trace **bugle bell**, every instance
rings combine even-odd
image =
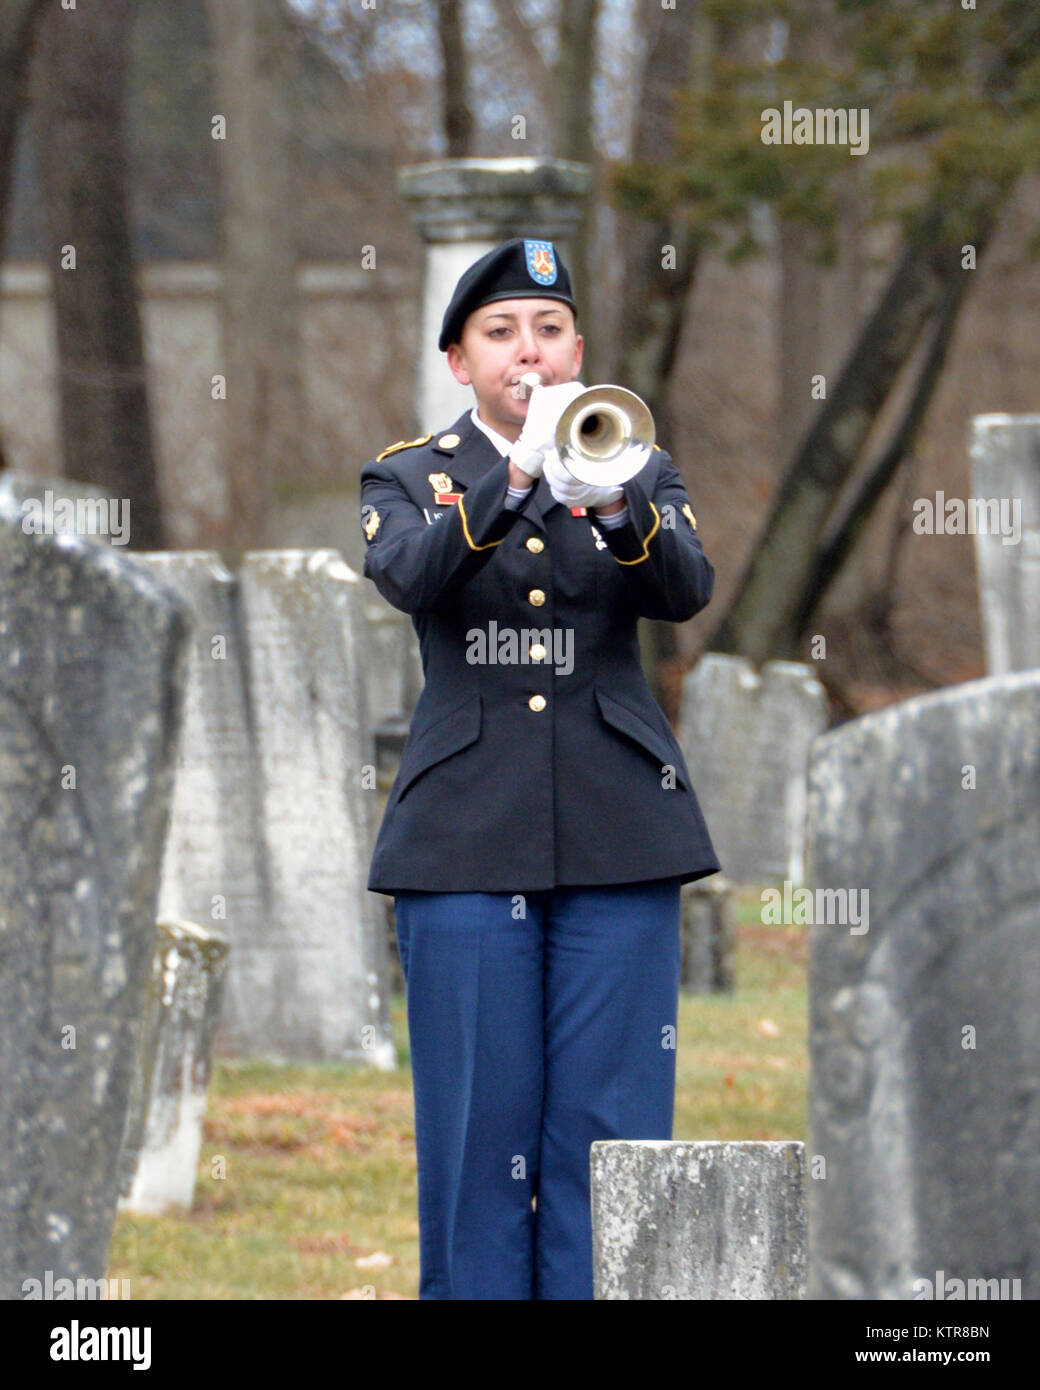
[[[601,385],[586,389],[571,402],[560,417],[554,439],[555,448],[563,466],[577,480],[593,486],[618,486],[636,475],[647,462],[654,444],[655,429],[651,412],[643,400],[631,391],[616,385]],[[542,384],[539,373],[531,372],[520,376],[517,389],[524,396]]]

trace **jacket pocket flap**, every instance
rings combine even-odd
[[[686,789],[690,789],[688,775],[680,754],[659,731],[652,727],[642,715],[596,688],[595,695],[601,714],[607,723],[634,741],[653,757],[661,771],[670,766],[674,768],[676,781]]]
[[[408,744],[402,756],[396,783],[397,799],[401,799],[415,780],[432,766],[468,746],[479,737],[482,720],[482,696],[476,693],[422,732]]]

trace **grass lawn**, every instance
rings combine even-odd
[[[405,1002],[400,994],[392,999],[391,1016],[402,1067],[391,1073],[327,1064],[303,1066],[221,1062],[214,1069],[192,1212],[180,1217],[118,1216],[110,1252],[109,1278],[129,1279],[133,1299],[335,1299],[345,1297],[416,1298],[418,1287],[418,1235],[413,1117]],[[760,925],[760,895],[744,892],[738,906],[737,990],[728,996],[681,996],[674,1139],[805,1139],[807,1087],[806,928]],[[227,1176],[212,1176],[222,1158]]]

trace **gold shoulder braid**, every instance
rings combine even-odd
[[[376,462],[380,461],[389,455],[406,448],[417,446],[427,443],[434,436],[430,433],[419,438],[409,441],[399,441],[387,447],[376,456]]]

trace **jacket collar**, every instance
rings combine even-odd
[[[455,482],[463,484],[467,489],[478,481],[500,456],[491,440],[476,426],[468,409],[448,430],[441,432],[431,440],[430,448],[444,459],[444,469]],[[526,502],[521,514],[541,526],[544,514],[558,504],[543,474],[537,481],[533,495]],[[447,445],[440,444],[441,439],[450,440],[454,435],[458,442]]]

